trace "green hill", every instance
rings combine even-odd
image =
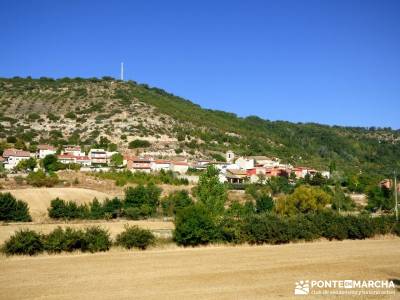
[[[331,126],[309,123],[295,123],[280,121],[268,121],[255,116],[241,118],[231,113],[205,109],[185,99],[173,95],[157,88],[153,88],[131,81],[123,82],[106,77],[100,79],[65,78],[55,80],[48,78],[33,79],[27,78],[0,79],[0,136],[4,148],[6,142],[18,142],[20,147],[45,142],[56,144],[76,143],[92,146],[102,136],[118,145],[120,149],[126,149],[130,140],[137,139],[145,139],[151,142],[151,150],[160,153],[182,152],[193,157],[209,157],[221,154],[230,149],[238,154],[275,156],[295,165],[303,165],[326,169],[334,167],[347,173],[389,175],[393,169],[400,167],[400,131],[387,128],[370,128]]]

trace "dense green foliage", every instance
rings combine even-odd
[[[7,255],[33,255],[41,253],[44,251],[51,253],[59,253],[63,251],[69,252],[77,250],[81,250],[83,252],[91,252],[108,251],[112,244],[109,234],[106,230],[96,226],[88,227],[83,230],[75,229],[68,227],[64,229],[58,227],[47,235],[40,234],[30,230],[22,230],[18,231],[7,240],[2,247],[2,251]]]
[[[330,240],[357,239],[363,239],[372,237],[378,234],[399,234],[399,223],[395,221],[394,216],[381,216],[373,218],[368,215],[350,215],[344,216],[332,211],[323,211],[315,213],[299,214],[288,217],[284,217],[271,213],[257,214],[251,213],[236,217],[226,214],[217,219],[211,218],[209,212],[201,206],[197,205],[186,208],[177,215],[174,239],[179,245],[192,246],[222,242],[230,243],[271,244],[279,244],[302,240],[311,241],[322,237]]]
[[[44,251],[43,235],[27,229],[23,229],[18,231],[7,240],[6,240],[1,249],[4,254],[8,255],[33,255],[38,254]]]
[[[0,221],[8,221],[27,222],[31,221],[31,217],[29,213],[29,209],[27,203],[20,200],[16,200],[16,198],[10,193],[0,193]]]
[[[146,148],[150,146],[151,145],[150,142],[145,140],[140,140],[136,139],[134,140],[129,143],[129,147],[130,149],[141,148]]]
[[[123,207],[123,203],[120,199],[116,197],[112,199],[107,199],[102,202],[98,201],[96,198],[91,202],[87,204],[83,204],[79,205],[73,201],[67,201],[57,198],[52,200],[50,206],[48,210],[49,217],[55,219],[63,219],[67,220],[72,219],[110,219],[119,217],[123,214],[122,207]]]
[[[189,194],[186,190],[179,190],[181,191],[176,191],[163,198],[161,201],[161,206],[163,213],[164,216],[174,216],[178,213],[177,212],[184,208],[193,204],[194,203]]]
[[[118,245],[128,249],[135,248],[142,250],[144,250],[155,242],[155,237],[152,232],[146,229],[142,229],[137,226],[126,226],[124,231],[117,235],[116,240],[116,245]]]
[[[135,187],[128,187],[125,191],[124,208],[128,217],[133,219],[137,219],[141,217],[145,218],[155,214],[160,201],[161,189],[153,184],[146,185],[148,186],[139,185]],[[136,218],[135,211],[138,217]]]

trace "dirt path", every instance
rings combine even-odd
[[[0,297],[10,299],[195,299],[331,299],[327,296],[315,296],[295,297],[293,293],[295,281],[305,279],[324,279],[328,280],[351,279],[355,280],[368,279],[400,279],[400,238],[376,240],[331,242],[321,242],[275,246],[266,246],[212,247],[188,249],[174,248],[168,250],[130,251],[115,249],[108,253],[94,254],[79,254],[52,256],[0,258]],[[400,294],[398,290],[396,296],[389,296],[383,299],[394,299]],[[351,299],[363,299],[361,296]]]

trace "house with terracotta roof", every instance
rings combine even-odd
[[[3,153],[4,162],[3,162],[5,169],[10,170],[11,170],[17,166],[20,161],[25,160],[30,158],[31,156],[30,152],[12,148],[10,149],[5,149]]]
[[[36,154],[37,158],[42,159],[48,155],[51,155],[56,154],[56,148],[50,145],[38,145],[37,148]]]

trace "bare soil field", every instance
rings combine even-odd
[[[48,219],[47,214],[47,210],[50,206],[50,202],[57,197],[70,201],[74,201],[77,203],[86,203],[92,201],[95,197],[101,201],[108,197],[110,199],[113,195],[90,189],[71,187],[66,188],[30,188],[7,190],[3,190],[0,192],[9,192],[14,195],[17,199],[22,200],[28,203],[31,216],[34,222],[40,222]]]
[[[400,238],[386,238],[373,240],[302,243],[274,246],[215,246],[183,249],[175,246],[165,249],[155,249],[142,252],[114,249],[107,253],[93,254],[85,254],[41,255],[37,257],[0,257],[0,297],[4,299],[293,299],[332,299],[328,296],[294,296],[294,283],[299,280],[340,280],[344,279],[361,280],[400,280]],[[399,299],[399,289],[395,295],[370,297],[367,299]],[[351,299],[365,299],[360,295]],[[346,299],[338,296],[333,299]]]

